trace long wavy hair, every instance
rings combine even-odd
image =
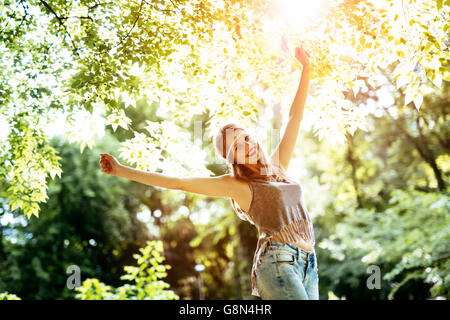
[[[256,165],[259,173],[263,172],[266,174],[258,174],[248,168],[246,164],[235,162],[233,156],[233,152],[229,152],[227,156],[226,141],[226,137],[228,130],[246,130],[243,126],[235,122],[224,124],[219,130],[219,131],[215,137],[215,146],[219,155],[227,161],[228,170],[235,177],[241,180],[246,181],[261,180],[265,181],[286,182],[288,183],[292,181],[287,175],[285,171],[281,166],[279,167],[271,163],[266,153],[263,149],[258,141],[257,141],[260,153],[260,156]]]

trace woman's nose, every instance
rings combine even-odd
[[[252,147],[252,143],[248,142],[246,142],[246,150],[247,154],[251,149]]]

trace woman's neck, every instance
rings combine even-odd
[[[272,169],[271,169],[269,165],[262,163],[258,158],[258,162],[255,164],[253,164],[247,165],[247,168],[257,176],[268,176],[273,174],[274,173]]]

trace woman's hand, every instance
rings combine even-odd
[[[309,60],[310,55],[306,52],[302,46],[295,48],[295,56],[298,61],[304,66],[302,67],[309,67],[311,64]]]
[[[113,176],[117,176],[121,165],[117,159],[113,156],[108,154],[100,154],[101,156],[100,165],[101,163],[101,168],[102,172],[106,173]]]

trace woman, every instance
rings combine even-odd
[[[102,171],[111,175],[124,177],[148,185],[180,190],[211,196],[230,197],[233,208],[239,217],[255,225],[260,233],[254,257],[251,277],[252,281],[252,294],[263,299],[318,299],[318,274],[317,261],[314,249],[315,240],[311,220],[304,203],[301,185],[288,178],[286,172],[295,146],[307,96],[311,66],[306,51],[301,47],[296,47],[295,52],[296,59],[303,65],[301,80],[289,114],[289,119],[282,139],[271,155],[269,160],[260,144],[243,127],[235,123],[226,124],[220,130],[215,139],[215,145],[218,152],[227,162],[231,173],[216,177],[197,177],[179,178],[156,173],[151,173],[121,165],[112,155],[102,154]]]

